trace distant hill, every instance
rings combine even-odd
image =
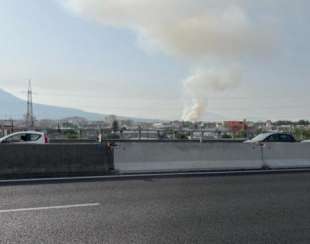
[[[89,120],[102,120],[108,115],[102,114],[89,112],[78,109],[69,108],[57,106],[53,106],[41,104],[34,103],[34,114],[37,119],[52,119],[56,120],[71,117],[81,117],[85,118]],[[18,119],[23,118],[26,112],[27,103],[26,101],[15,96],[10,93],[0,89],[0,118],[13,118]],[[215,113],[208,112],[202,117],[206,121],[220,121],[225,120],[225,117]],[[120,119],[129,119],[133,120],[137,122],[157,122],[163,120],[155,119],[135,118],[131,118],[123,116],[116,116]]]
[[[82,110],[62,107],[45,105],[41,104],[34,104],[33,106],[36,119],[62,119],[68,117],[73,117],[77,116],[79,117],[83,117],[90,120],[102,120],[106,115],[94,113],[87,112]],[[6,118],[10,117],[17,118],[22,118],[26,112],[27,102],[1,89],[0,90],[0,118]]]
[[[107,115],[105,114],[93,113],[85,111],[78,109],[46,105],[33,103],[34,114],[37,119],[51,119],[55,120],[73,117],[81,117],[91,121],[99,120],[103,120]],[[27,104],[25,100],[21,99],[2,89],[0,89],[0,119],[7,118],[11,118],[18,119],[23,118],[26,112]],[[161,121],[156,119],[134,118],[122,116],[117,116],[117,118],[123,120],[130,119],[137,122],[154,122]]]

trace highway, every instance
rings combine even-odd
[[[310,237],[310,173],[295,173],[293,174],[274,174],[202,177],[166,178],[150,178],[130,180],[121,180],[82,182],[8,185],[0,185],[0,243],[213,243],[309,243]]]

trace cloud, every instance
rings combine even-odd
[[[65,6],[81,16],[94,19],[104,25],[130,29],[136,32],[139,40],[147,41],[169,55],[186,59],[192,68],[200,67],[200,71],[187,79],[188,84],[184,88],[188,90],[194,90],[198,87],[204,98],[208,89],[222,90],[230,86],[236,77],[232,78],[237,71],[226,70],[226,64],[237,63],[243,58],[252,59],[268,53],[272,50],[274,36],[257,19],[253,19],[248,12],[245,0],[174,0],[65,0]],[[221,73],[210,71],[208,64],[216,59]],[[200,114],[206,109],[206,104],[197,106],[193,105]],[[196,93],[192,92],[195,102],[203,103],[205,99],[198,97]]]
[[[76,13],[84,16],[93,18],[105,25],[109,25],[117,27],[125,27],[131,29],[157,45],[162,50],[170,54],[181,55],[185,57],[206,58],[210,56],[214,57],[238,57],[241,55],[255,55],[269,50],[272,36],[258,23],[251,19],[246,10],[242,5],[243,1],[219,1],[216,5],[213,1],[203,0],[205,1],[179,0],[99,0],[66,0],[65,5]]]

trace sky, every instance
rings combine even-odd
[[[230,119],[310,119],[310,71],[309,67],[310,19],[308,12],[310,2],[306,0],[217,0],[82,0],[0,0],[0,87],[22,98],[26,97],[27,80],[31,78],[34,95],[33,102],[77,108],[93,112],[145,118],[199,120],[208,120],[208,112],[219,114]]]

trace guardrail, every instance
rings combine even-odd
[[[0,178],[4,179],[11,178],[43,177],[95,175],[99,175],[108,174],[113,168],[113,150],[106,145],[102,144],[50,144],[44,145],[14,144],[0,144]]]
[[[262,145],[253,144],[210,141],[202,143],[195,141],[129,141],[109,140],[109,142],[100,144],[90,143],[72,143],[68,144],[64,143],[43,145],[11,144],[0,144],[0,178],[5,179],[12,178],[43,177],[77,176],[115,174],[115,172],[126,173],[183,171],[214,170],[242,170],[270,168],[270,169],[287,168],[303,168],[310,167],[310,143],[273,143]]]
[[[51,144],[76,144],[80,143],[84,144],[86,143],[91,144],[89,143],[94,144],[98,144],[98,141],[94,139],[50,139],[49,142]]]
[[[273,169],[286,168],[301,168],[310,167],[310,143],[269,143],[262,145],[263,159],[266,166]]]
[[[232,143],[240,143],[245,141],[247,139],[216,139],[202,140],[202,141],[198,139],[187,140],[183,140],[159,139],[108,139],[104,139],[100,142],[105,143],[111,143],[132,142],[139,142],[152,143],[157,142],[168,143],[172,142],[177,143],[194,143],[198,142],[203,143],[215,143],[219,142]],[[98,141],[94,139],[50,139],[49,142],[54,144],[57,143],[98,143]]]
[[[310,144],[294,143],[270,143],[260,145],[258,144],[232,143],[222,142],[188,143],[160,142],[156,143],[138,142],[120,142],[115,149],[115,169],[123,173],[130,172],[170,171],[199,170],[233,170],[271,168],[269,169],[286,168],[291,168],[310,167]]]
[[[261,149],[258,145],[238,143],[214,142],[199,143],[197,142],[187,143],[161,142],[156,143],[138,142],[120,142],[115,149],[115,169],[121,172],[148,172],[159,171],[198,170],[211,170],[224,169],[228,170],[247,169],[259,169],[263,167],[262,154]]]

